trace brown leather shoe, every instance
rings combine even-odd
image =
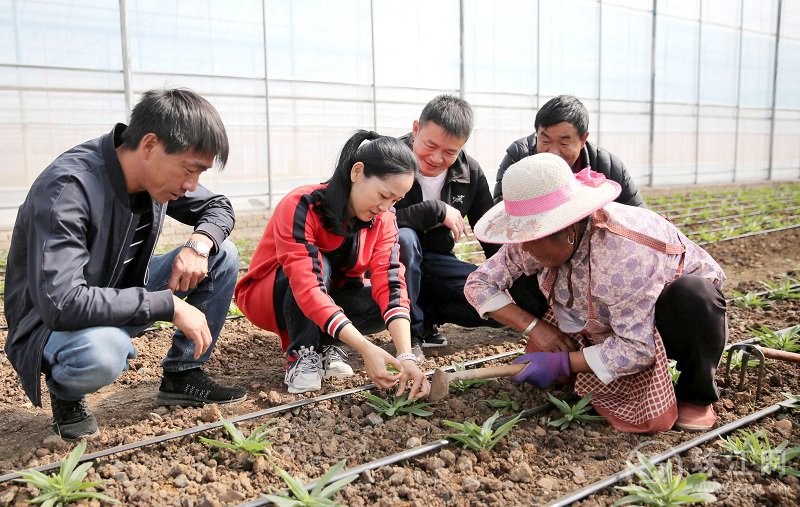
[[[699,405],[683,401],[678,401],[678,418],[673,428],[688,431],[705,431],[713,428],[717,418],[712,405]]]

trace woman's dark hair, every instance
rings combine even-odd
[[[365,177],[386,178],[393,175],[414,174],[418,169],[417,158],[405,143],[393,137],[381,136],[374,131],[359,130],[345,143],[340,154],[335,171],[327,182],[327,187],[319,193],[319,204],[315,209],[321,215],[324,227],[335,234],[344,235],[350,232],[346,226],[348,219],[348,204],[352,185],[351,176],[352,165],[361,161],[364,165],[363,173]]]
[[[587,132],[589,123],[589,117],[588,112],[583,104],[577,97],[570,95],[559,95],[548,101],[540,108],[535,117],[534,128],[536,132],[541,127],[546,128],[564,122],[573,125],[581,138]]]
[[[206,99],[187,89],[161,89],[147,91],[133,109],[129,125],[122,134],[122,140],[125,146],[132,150],[137,149],[143,137],[149,133],[154,133],[162,144],[166,153],[170,154],[192,150],[205,156],[213,154],[220,169],[224,168],[229,155],[229,143],[224,125],[217,111]]]

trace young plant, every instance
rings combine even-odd
[[[796,326],[781,333],[772,330],[765,325],[761,325],[759,329],[749,329],[750,333],[758,338],[761,345],[770,348],[791,352],[796,352],[800,351],[800,326]]]
[[[393,417],[405,414],[411,414],[422,417],[432,416],[432,412],[423,409],[431,405],[431,403],[424,402],[420,402],[415,399],[408,400],[406,392],[400,396],[395,396],[390,400],[386,400],[367,392],[364,392],[360,394],[368,400],[368,404],[376,410],[381,415],[388,417]]]
[[[784,392],[780,393],[790,401],[793,402],[792,413],[800,413],[800,395],[795,395],[791,393]]]
[[[641,453],[637,452],[637,460],[645,466],[645,470],[640,470],[628,460],[627,467],[633,472],[643,485],[630,485],[616,488],[629,494],[615,502],[614,506],[625,505],[635,503],[639,505],[656,506],[676,506],[691,503],[715,502],[716,498],[712,493],[720,489],[722,484],[707,480],[706,474],[700,473],[692,474],[685,478],[680,474],[673,473],[671,460],[663,467],[657,467]]]
[[[769,291],[769,299],[781,301],[784,300],[796,300],[800,299],[800,287],[795,286],[796,282],[787,278],[778,282],[772,283],[763,283]]]
[[[770,306],[771,302],[763,299],[756,293],[751,291],[744,293],[733,290],[733,299],[732,301],[735,306],[742,308],[762,308]]]
[[[521,407],[519,403],[515,400],[510,399],[509,395],[506,393],[501,393],[501,399],[495,399],[483,400],[490,408],[499,409],[500,412],[504,414],[505,412],[510,411],[515,412],[520,411]]]
[[[442,421],[445,425],[460,431],[460,433],[446,435],[446,437],[460,442],[466,447],[476,452],[481,449],[490,450],[521,420],[521,413],[500,426],[496,430],[492,428],[500,413],[495,411],[495,414],[489,418],[480,426],[470,420],[463,423],[457,423],[453,421],[447,420]]]
[[[780,476],[787,476],[800,477],[800,470],[789,467],[787,463],[800,455],[800,446],[787,449],[789,441],[785,440],[773,448],[767,435],[761,431],[752,432],[741,429],[738,433],[742,436],[728,437],[718,443],[727,452],[725,456],[741,460],[759,470],[764,475],[776,474]]]
[[[744,352],[743,350],[735,350],[731,358],[731,370],[743,367],[742,366],[742,363]],[[747,363],[747,367],[754,367],[759,365],[759,361],[754,359],[749,359]],[[727,358],[730,353],[728,350],[723,353],[722,364],[727,364]]]
[[[668,363],[668,372],[672,381],[673,385],[677,383],[681,373],[676,366],[677,362],[671,359]]]
[[[462,392],[471,387],[478,385],[484,384],[492,381],[492,379],[470,379],[468,380],[456,380],[450,383],[450,388],[458,392]],[[464,371],[466,370],[466,366],[462,363],[454,362],[450,364],[455,372]]]
[[[244,316],[243,312],[239,309],[235,302],[231,302],[230,305],[227,316],[230,318],[231,317],[238,317],[240,318]]]
[[[201,442],[207,445],[220,448],[244,452],[252,456],[265,456],[271,448],[272,442],[267,439],[267,435],[276,429],[273,425],[277,423],[277,420],[273,419],[251,431],[246,439],[241,431],[223,417],[219,418],[233,442],[232,443],[204,437],[200,437]]]
[[[284,494],[270,495],[263,496],[279,507],[299,507],[303,506],[314,507],[334,507],[342,505],[329,498],[342,488],[357,478],[357,474],[350,475],[330,484],[325,487],[325,485],[345,467],[346,459],[331,467],[323,476],[318,479],[316,485],[310,492],[306,490],[302,482],[295,478],[279,467],[275,466],[275,469],[287,485],[290,491]]]
[[[564,416],[554,421],[550,421],[548,424],[556,427],[560,430],[566,429],[573,423],[580,423],[604,420],[604,417],[597,415],[591,415],[587,414],[591,409],[589,403],[592,397],[592,393],[590,393],[572,406],[548,393],[548,397],[553,404],[563,412]]]
[[[77,466],[79,460],[86,448],[86,443],[81,441],[73,450],[65,460],[61,462],[58,474],[52,475],[45,475],[35,470],[28,470],[20,472],[21,478],[14,480],[34,486],[42,493],[28,502],[48,506],[59,506],[85,499],[94,499],[116,504],[119,501],[101,493],[87,490],[104,484],[104,481],[90,482],[83,482],[92,463],[86,462]]]

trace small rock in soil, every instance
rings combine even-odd
[[[783,419],[784,420],[779,420],[774,423],[774,427],[780,431],[784,436],[791,434],[792,430],[792,424],[791,420]]]
[[[410,487],[406,486],[402,486],[397,489],[398,495],[402,498],[412,498],[414,494],[414,492]]]
[[[473,467],[473,462],[468,458],[464,456],[459,458],[456,466],[462,472],[467,472],[471,471]]]
[[[540,426],[536,426],[533,431],[535,436],[538,437],[543,437],[547,435],[547,431],[543,428]]]
[[[509,479],[515,482],[523,482],[527,483],[532,481],[533,477],[533,473],[530,467],[526,462],[522,462],[513,469],[509,474]]]
[[[185,474],[181,474],[174,478],[173,485],[177,488],[184,488],[188,485],[189,481],[186,475]]]
[[[418,446],[422,445],[422,442],[420,438],[416,437],[411,437],[406,441],[405,446],[406,449],[411,449]]]
[[[449,478],[450,474],[449,470],[445,468],[439,468],[437,469],[436,469],[432,472],[435,477],[440,480],[443,481],[447,480]]]
[[[222,504],[211,496],[206,494],[205,494],[200,497],[198,502],[197,507],[221,507]]]
[[[370,470],[366,470],[360,474],[360,480],[365,483],[369,484],[373,484],[375,483],[375,479],[371,471]]]
[[[4,505],[8,505],[12,502],[17,491],[17,488],[11,488],[0,494],[0,504]]]
[[[781,376],[779,375],[771,375],[769,379],[769,385],[773,387],[781,387],[783,384],[783,380]]]
[[[396,472],[390,476],[389,481],[390,485],[402,485],[405,478],[405,472],[403,471],[398,471],[400,472]]]
[[[67,448],[66,443],[57,435],[49,435],[45,437],[41,445],[53,451]]]
[[[220,420],[222,416],[221,412],[217,404],[211,404],[203,407],[200,416],[200,420],[206,423],[209,423]]]
[[[38,457],[43,457],[49,455],[51,452],[51,450],[45,447],[41,447],[36,449],[35,454]]]
[[[350,416],[355,419],[358,419],[364,416],[364,413],[360,406],[354,405],[350,407]]]
[[[369,424],[373,426],[377,426],[383,424],[383,420],[381,416],[376,413],[371,413],[367,415],[366,419]]]
[[[584,470],[580,467],[576,467],[572,469],[573,478],[573,482],[578,485],[586,483],[587,481]]]
[[[439,457],[444,461],[447,466],[451,466],[455,464],[456,460],[456,457],[454,453],[448,449],[445,449],[439,452]]]
[[[473,478],[469,477],[465,477],[462,482],[462,490],[466,492],[474,492],[479,489],[481,485],[479,481]]]
[[[148,415],[148,419],[154,422],[159,423],[163,422],[163,417],[160,415],[154,412],[149,412]]]
[[[426,470],[431,472],[444,467],[446,463],[441,458],[437,457],[433,457],[426,462],[425,466]]]
[[[219,500],[223,502],[239,502],[243,501],[246,497],[244,494],[238,491],[232,489],[219,496]]]
[[[546,476],[539,479],[536,484],[540,487],[547,491],[552,490],[556,483],[554,479],[548,476]]]

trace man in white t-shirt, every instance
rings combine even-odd
[[[466,232],[465,215],[473,225],[493,206],[493,199],[485,176],[478,162],[461,150],[471,134],[473,123],[473,111],[467,102],[455,96],[439,95],[424,107],[419,119],[413,122],[412,132],[400,138],[411,147],[418,159],[420,170],[413,187],[395,207],[399,229],[400,258],[406,268],[406,281],[411,304],[412,347],[417,357],[424,357],[421,347],[441,347],[447,345],[447,339],[437,332],[436,326],[447,322],[466,327],[499,326],[493,321],[483,320],[466,300],[462,291],[467,278],[477,265],[459,260],[453,253],[453,246]],[[498,245],[484,244],[483,248],[487,258],[497,251]]]

